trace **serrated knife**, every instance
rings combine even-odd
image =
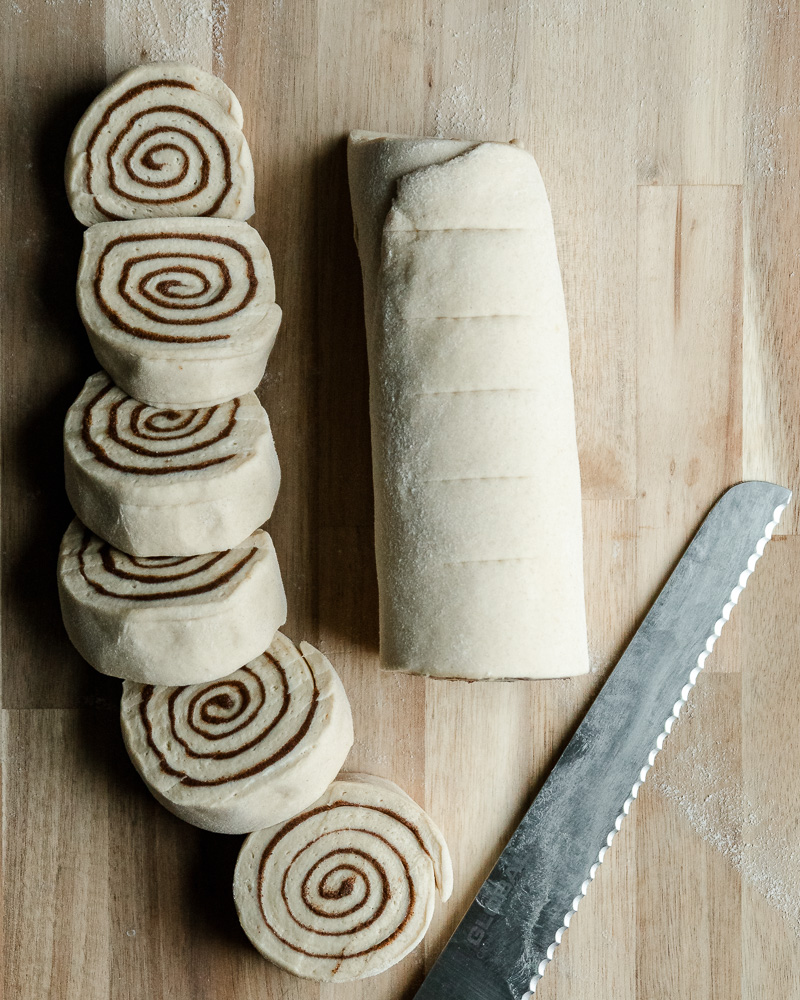
[[[556,764],[459,925],[417,993],[414,1000],[520,1000],[531,995],[563,935],[685,701],[792,494],[788,489],[766,482],[749,481],[729,489],[712,508]]]

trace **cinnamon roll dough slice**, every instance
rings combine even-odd
[[[430,817],[401,788],[384,779],[362,774],[342,774],[315,803],[287,822],[254,833],[244,842],[235,870],[233,891],[240,922],[254,946],[269,960],[299,976],[325,982],[345,982],[376,975],[398,962],[420,943],[432,919],[436,889],[445,901],[452,892],[452,863],[443,835]]]
[[[246,220],[253,214],[254,173],[251,154],[242,130],[242,110],[236,97],[220,79],[189,65],[174,63],[151,63],[126,71],[94,100],[78,124],[70,141],[65,170],[66,189],[74,214],[86,226],[107,220],[181,216],[214,216]]]
[[[122,732],[130,758],[155,797],[170,811],[191,824],[216,832],[243,833],[282,822],[305,809],[320,796],[341,768],[353,742],[351,710],[342,683],[327,658],[305,641],[298,648],[279,632],[266,651],[235,672],[213,682],[182,687],[163,687],[125,682],[121,706]]]
[[[66,532],[59,553],[58,580],[62,614],[68,635],[82,656],[99,672],[147,684],[189,684],[212,680],[232,672],[267,648],[286,617],[286,599],[274,547],[269,534],[259,529],[230,550],[195,556],[134,557],[114,548],[75,519]]]
[[[77,284],[78,306],[97,359],[118,386],[134,398],[154,406],[211,406],[252,391],[260,382],[280,324],[281,310],[275,303],[275,287],[270,254],[257,232],[244,222],[222,219],[156,219],[96,224],[85,232]]]
[[[153,408],[130,397],[115,385],[103,371],[90,377],[67,415],[64,431],[66,489],[72,506],[82,522],[115,547],[137,556],[192,555],[231,548],[269,518],[279,489],[280,469],[267,414],[253,393],[210,407],[181,410]]]

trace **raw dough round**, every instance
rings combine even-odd
[[[253,195],[254,177],[251,153],[241,130],[242,114],[238,100],[221,80],[192,66],[173,63],[150,63],[128,70],[95,99],[79,122],[70,141],[65,170],[67,193],[74,213],[85,226],[108,220],[179,216],[212,216],[247,219],[254,213]]]
[[[191,824],[217,832],[239,834],[283,822],[313,803],[338,773],[354,741],[350,707],[341,681],[326,657],[308,643],[300,643],[300,651],[282,633],[277,633],[268,650],[234,673],[213,682],[185,687],[163,687],[124,682],[120,719],[126,747],[134,765],[156,798],[170,811]]]
[[[67,415],[64,431],[66,489],[72,506],[83,523],[115,547],[137,556],[192,555],[229,549],[270,517],[279,488],[280,469],[267,414],[253,393],[216,406],[187,410],[158,409],[139,402],[114,385],[104,371],[90,377]]]
[[[253,833],[243,844],[234,875],[234,896],[242,927],[256,948],[271,961],[297,975],[324,982],[344,982],[376,975],[398,962],[422,940],[433,914],[436,887],[445,901],[452,891],[452,866],[446,843],[437,826],[410,797],[390,781],[365,775],[342,774],[313,805],[287,823]]]
[[[253,391],[261,379],[278,330],[281,312],[275,301],[275,287],[270,255],[258,233],[244,222],[221,219],[188,219],[180,218],[101,223],[86,229],[77,282],[77,303],[96,357],[115,383],[134,398],[157,406],[210,406]]]
[[[215,679],[232,672],[267,648],[286,617],[286,598],[271,536],[259,529],[231,550],[196,556],[132,557],[112,547],[74,519],[63,538],[59,555],[58,580],[62,614],[68,635],[82,656],[100,672],[148,684],[190,684]]]

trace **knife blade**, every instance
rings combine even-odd
[[[788,488],[751,480],[728,489],[713,506],[548,777],[467,912],[415,996],[415,1000],[516,1000],[531,996],[652,765],[716,641],[792,495]]]

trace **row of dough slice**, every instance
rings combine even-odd
[[[128,756],[158,802],[185,821],[220,834],[251,833],[241,848],[234,878],[234,898],[244,931],[263,956],[295,974],[322,981],[341,982],[376,975],[402,959],[422,940],[431,921],[437,892],[446,901],[452,890],[452,866],[444,837],[426,812],[392,782],[364,775],[339,774],[353,743],[353,718],[344,687],[328,659],[308,643],[294,644],[278,631],[261,653],[275,623],[285,618],[285,601],[277,610],[271,600],[281,586],[272,542],[263,530],[226,552],[194,557],[136,558],[114,549],[75,520],[69,528],[61,550],[59,578],[64,619],[73,642],[90,662],[125,678],[121,703],[121,727]],[[208,672],[207,681],[186,684],[186,666]],[[219,672],[252,652],[250,661],[220,678]],[[149,682],[154,671],[171,678],[170,684]]]
[[[270,255],[259,234],[244,221],[253,211],[253,169],[239,102],[222,81],[189,65],[158,63],[135,67],[115,81],[91,104],[73,133],[66,162],[66,188],[76,216],[87,225],[77,280],[77,304],[102,371],[90,377],[66,418],[64,434],[66,490],[78,517],[63,540],[59,566],[60,590],[68,632],[83,655],[100,671],[153,684],[198,682],[223,676],[264,650],[286,617],[286,598],[273,545],[259,526],[270,517],[280,484],[280,468],[267,415],[252,391],[262,378],[280,321]]]
[[[78,305],[95,352],[104,369],[89,379],[68,414],[64,430],[66,489],[78,517],[64,536],[59,558],[59,588],[66,629],[79,651],[97,670],[124,678],[120,720],[128,755],[155,798],[175,815],[206,830],[248,834],[236,868],[233,892],[243,928],[262,955],[301,976],[340,982],[376,974],[402,958],[422,939],[432,916],[435,892],[449,896],[453,876],[446,844],[434,822],[397,785],[366,775],[337,775],[353,743],[352,714],[343,686],[327,657],[305,642],[298,648],[277,630],[286,618],[286,600],[273,542],[258,526],[269,518],[280,486],[280,470],[266,413],[251,390],[260,382],[280,322],[269,255],[258,234],[243,221],[253,212],[253,174],[239,103],[222,82],[189,66],[156,63],[125,73],[92,104],[73,135],[65,173],[71,205],[87,229],[78,277]]]
[[[242,129],[241,104],[222,80],[185,64],[155,63],[133,68],[110,85],[89,107],[73,133],[66,160],[65,184],[74,213],[87,228],[78,274],[78,305],[97,358],[116,384],[136,399],[158,406],[209,406],[251,392],[262,378],[280,321],[269,252],[257,232],[244,221],[254,213],[252,157]]]
[[[432,917],[436,893],[447,900],[452,889],[452,866],[444,837],[429,816],[395,784],[373,776],[339,773],[353,742],[352,714],[342,684],[326,656],[305,642],[298,649],[279,632],[268,649],[236,672],[206,684],[168,688],[125,681],[120,712],[123,735],[129,757],[157,800],[182,820],[219,833],[251,833],[242,846],[234,877],[234,897],[244,931],[262,955],[299,976],[338,983],[374,975],[399,961],[422,940]]]

